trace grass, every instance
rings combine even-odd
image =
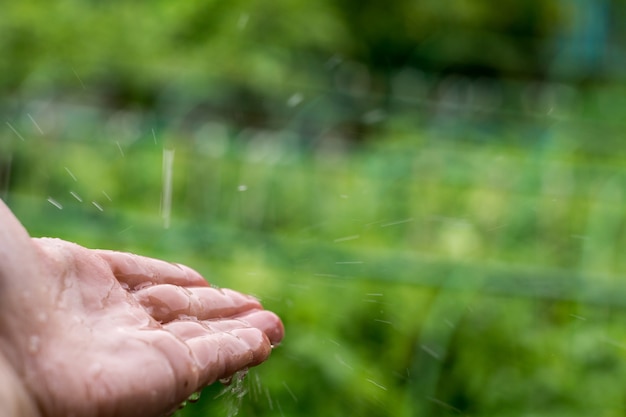
[[[626,335],[623,245],[623,193],[626,170],[618,154],[604,161],[594,157],[557,126],[533,144],[451,139],[443,133],[388,131],[383,139],[351,151],[302,151],[285,132],[254,134],[244,142],[225,129],[215,129],[209,138],[167,131],[155,138],[148,129],[132,140],[112,141],[97,135],[75,140],[35,137],[19,126],[26,141],[3,138],[13,173],[8,201],[33,235],[53,235],[91,246],[126,250],[186,263],[202,272],[214,283],[254,294],[285,319],[287,337],[268,363],[252,371],[240,386],[216,399],[222,388],[218,385],[206,389],[199,402],[179,412],[180,416],[233,415],[235,409],[240,415],[329,416],[362,415],[374,416],[453,415],[508,416],[623,415]],[[175,149],[172,224],[165,230],[159,211],[162,188],[162,149]],[[46,200],[50,197],[64,206],[61,211]],[[237,393],[248,392],[239,402]]]

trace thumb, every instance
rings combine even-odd
[[[32,281],[37,275],[37,258],[34,245],[26,230],[2,200],[0,200],[0,303],[10,303],[10,301],[22,287],[32,285]]]

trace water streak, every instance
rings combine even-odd
[[[86,87],[81,78],[78,74],[73,68],[72,70],[74,74],[78,80],[83,89],[86,89]]]
[[[57,201],[52,198],[53,197],[48,197],[47,201],[59,209],[63,209],[63,206]]]
[[[162,216],[164,223],[164,228],[167,229],[170,227],[171,214],[172,194],[173,167],[175,151],[173,150],[169,150],[163,149],[163,175],[162,206]]]
[[[7,121],[6,123],[7,125],[18,137],[20,139],[23,141],[25,141],[25,140],[19,132]]]
[[[75,182],[77,182],[77,179],[70,169],[68,167],[64,167],[64,168],[66,171]]]
[[[396,225],[411,222],[415,220],[412,218],[407,218],[409,219],[405,219],[391,222],[385,223],[380,225],[380,227],[387,227]]]
[[[76,193],[74,191],[70,191],[70,193],[74,198],[80,202],[83,202],[82,198]]]
[[[352,235],[350,236],[349,236],[338,238],[334,240],[335,243],[347,241],[356,239],[360,238],[360,235]]]
[[[367,381],[381,389],[387,391],[387,388],[380,384],[370,379],[366,379],[366,381]]]
[[[42,136],[43,134],[44,136],[44,132],[43,131],[34,119],[30,114],[27,114],[27,115],[33,124]]]
[[[282,381],[282,384],[285,388],[294,401],[295,402],[297,403],[298,401],[298,399],[293,392],[289,387],[285,381]]]

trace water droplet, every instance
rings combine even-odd
[[[47,317],[46,313],[42,312],[39,312],[36,317],[38,322],[43,323],[44,323],[47,321]]]
[[[242,13],[239,18],[238,21],[237,25],[239,30],[243,30],[246,27],[249,20],[249,15],[246,13]]]
[[[28,349],[29,353],[34,354],[38,352],[40,347],[40,340],[39,336],[33,335],[32,334],[29,338],[28,343]]]
[[[236,416],[239,412],[243,397],[247,394],[248,390],[244,384],[245,378],[247,374],[247,369],[245,369],[237,372],[231,377],[220,380],[223,384],[226,379],[230,385],[226,386],[222,392],[215,397],[216,398],[224,396],[226,400],[227,413],[228,417]]]
[[[94,377],[98,375],[102,372],[103,368],[102,364],[98,362],[95,362],[91,364],[88,369],[88,374],[92,377]]]
[[[295,93],[288,99],[287,103],[288,107],[294,107],[301,103],[304,99],[303,95],[300,93]]]
[[[367,112],[368,113],[363,114],[362,119],[365,124],[374,124],[382,121],[387,117],[385,112],[382,110],[378,109]]]
[[[201,391],[198,391],[193,393],[188,397],[187,401],[192,402],[196,402],[200,399],[201,395]]]

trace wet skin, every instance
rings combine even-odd
[[[125,253],[87,249],[72,243],[56,239],[32,239],[0,200],[0,386],[16,391],[5,395],[11,398],[24,398],[22,414],[38,416],[157,416],[167,414],[194,392],[237,371],[263,362],[282,338],[284,330],[280,318],[264,309],[256,299],[231,290],[212,288],[200,274],[187,267]]]

